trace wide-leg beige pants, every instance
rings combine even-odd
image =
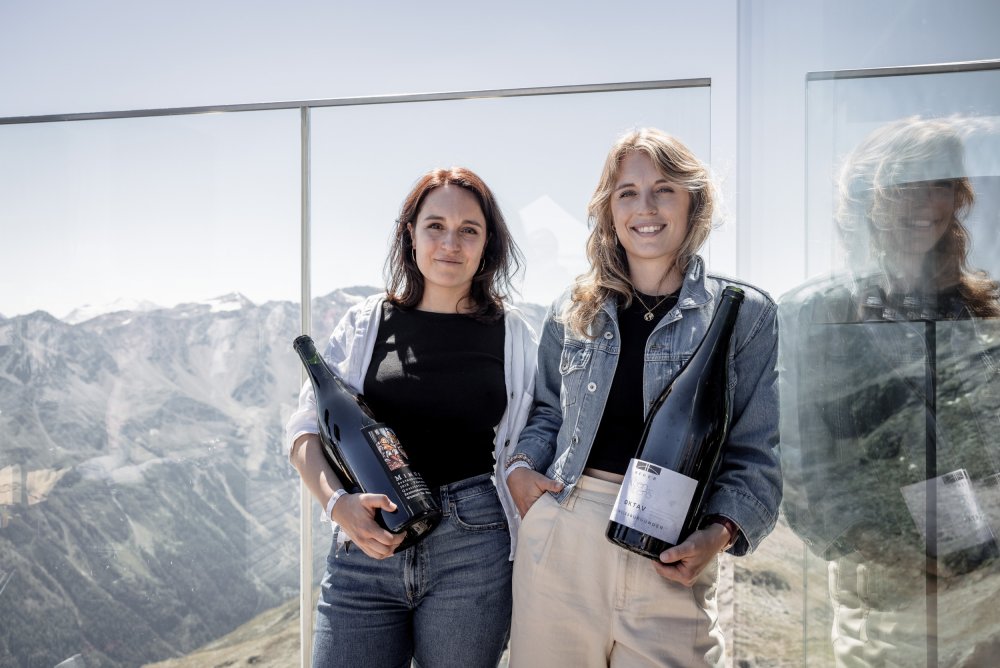
[[[724,637],[718,625],[717,585],[719,569],[717,558],[708,566],[691,589],[669,581],[656,574],[651,561],[610,544],[604,533],[620,485],[583,475],[563,506],[546,493],[533,505],[521,524],[514,566],[513,595],[514,604],[510,656],[510,668],[577,668],[724,665]]]

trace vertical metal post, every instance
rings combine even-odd
[[[301,160],[300,169],[301,189],[300,232],[301,244],[300,251],[301,321],[302,333],[311,333],[311,229],[310,108],[303,105],[300,109],[300,123],[301,137],[300,144]],[[308,668],[311,655],[312,623],[312,579],[312,498],[305,484],[300,479],[300,571],[299,575],[300,591],[299,603],[300,613],[300,668]],[[305,370],[301,374],[301,383],[306,381]]]
[[[926,396],[925,415],[925,463],[927,484],[925,528],[927,563],[925,568],[926,578],[926,604],[927,664],[928,668],[936,668],[938,664],[938,588],[937,584],[938,548],[937,542],[938,530],[938,499],[936,443],[936,426],[937,422],[936,409],[936,321],[927,319],[924,324],[925,346],[925,392]]]

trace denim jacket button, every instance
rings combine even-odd
[[[613,333],[609,331],[606,331],[604,334],[604,338],[609,340],[613,338]]]
[[[597,388],[597,384],[593,382],[589,382],[591,383],[588,383],[587,388],[589,392],[595,392]]]

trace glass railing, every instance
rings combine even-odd
[[[298,280],[304,260],[311,257],[311,331],[322,341],[349,305],[381,287],[384,255],[401,198],[417,176],[435,165],[466,164],[481,174],[494,189],[527,262],[515,296],[537,329],[547,304],[584,268],[585,208],[608,146],[622,130],[647,125],[668,127],[707,160],[709,156],[710,90],[706,79],[647,85],[577,87],[547,96],[528,90],[480,99],[443,96],[315,109],[259,110],[11,125],[0,128],[0,151],[7,157],[0,197],[21,251],[8,268],[26,279],[23,294],[9,296],[0,332],[3,365],[0,562],[3,566],[0,596],[19,603],[0,607],[4,643],[11,656],[48,665],[74,657],[85,664],[119,665],[245,659],[283,648],[289,666],[299,661],[299,545],[297,479],[283,457],[281,428],[295,401],[300,374],[289,344],[302,325]],[[314,514],[301,554],[312,566],[312,588],[318,583],[331,536]],[[309,180],[310,247],[299,248],[301,173]],[[304,172],[300,141],[308,137]],[[588,121],[571,121],[583,106]]]
[[[249,657],[260,640],[229,636],[252,619],[266,631],[276,608],[298,598],[297,498],[295,476],[280,455],[281,424],[300,378],[289,343],[298,330],[299,126],[295,110],[257,113],[122,119],[0,127],[3,176],[0,180],[5,251],[5,314],[0,329],[0,665],[53,665],[79,654],[83,665],[134,666],[191,653],[211,642],[244,643]]]
[[[812,278],[782,298],[782,447],[785,464],[785,513],[794,534],[804,541],[803,562],[805,660],[811,665],[985,665],[996,633],[989,609],[1000,585],[997,556],[1000,401],[1000,314],[996,278],[1000,272],[997,207],[1000,190],[1000,88],[1000,71],[971,65],[860,72],[821,72],[808,76],[807,269]]]
[[[932,66],[941,50],[902,59],[914,67],[806,73],[807,63],[846,62],[838,39],[846,20],[801,3],[740,5],[741,47],[727,78],[362,98],[114,114],[0,124],[0,271],[0,666],[222,665],[234,661],[306,666],[314,598],[331,538],[282,453],[283,424],[295,405],[301,375],[289,343],[304,328],[322,342],[349,306],[381,287],[388,238],[402,198],[419,175],[435,166],[465,165],[493,188],[526,261],[515,299],[538,328],[545,307],[585,268],[586,205],[610,142],[627,127],[654,125],[675,134],[726,178],[725,254],[710,265],[757,283],[780,299],[784,504],[776,530],[746,559],[724,558],[719,601],[733,665],[992,665],[998,627],[989,607],[996,596],[1000,518],[1000,332],[991,285],[1000,275],[1000,65],[996,62]],[[911,12],[878,11],[913,23]]]

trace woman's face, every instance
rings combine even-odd
[[[923,255],[933,249],[944,234],[954,218],[956,208],[955,181],[947,180],[921,181],[901,184],[893,189],[887,204],[888,227],[890,228],[890,242],[897,252],[913,255]]]
[[[487,223],[477,198],[467,190],[459,186],[447,184],[433,190],[426,195],[416,216],[416,222],[407,225],[415,252],[417,266],[425,281],[425,296],[432,296],[437,291],[441,294],[454,293],[460,297],[465,295],[471,287],[472,280],[480,266],[487,238]]]
[[[619,174],[612,193],[611,210],[615,231],[626,253],[630,268],[634,270],[638,264],[655,265],[664,272],[675,262],[677,254],[688,232],[688,219],[691,197],[687,190],[664,176],[646,153],[632,150],[621,162]]]

